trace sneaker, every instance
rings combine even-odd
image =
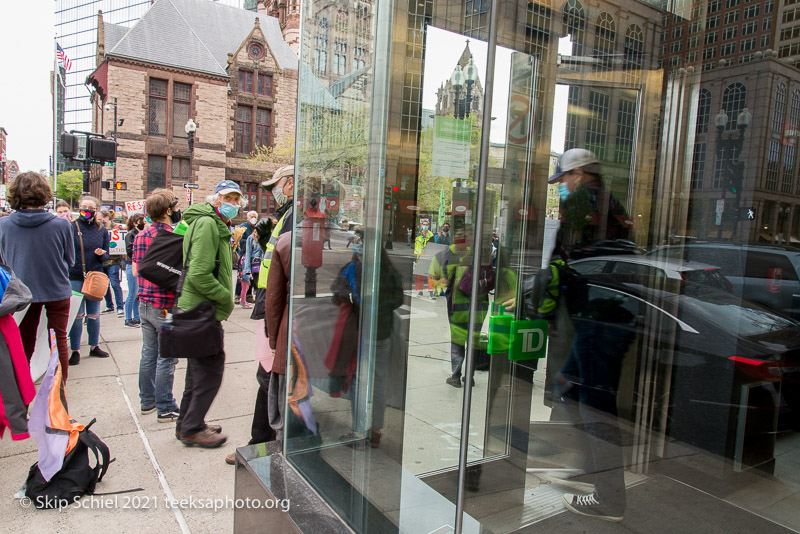
[[[124,323],[124,327],[133,328],[139,327],[137,326],[133,320],[126,320]]]
[[[125,314],[124,309],[118,309],[116,312],[117,317],[124,317]]]
[[[156,406],[153,406],[151,407],[146,408],[142,407],[141,410],[141,414],[143,415],[147,415],[156,411]]]
[[[130,322],[136,327],[141,327],[141,320],[137,319],[134,319]]]
[[[236,455],[235,451],[226,456],[225,460],[226,464],[231,465],[235,465],[236,461]]]
[[[107,358],[109,357],[109,353],[103,350],[98,346],[93,348],[89,351],[89,356],[92,356],[100,358]]]
[[[246,304],[242,304],[241,307],[243,309],[251,309],[253,306],[251,304],[245,303]]]
[[[618,522],[623,520],[622,514],[613,514],[598,501],[595,494],[581,495],[567,493],[562,496],[563,500],[567,509],[576,514],[588,517],[592,517],[607,521]]]
[[[72,351],[71,355],[68,362],[69,366],[74,366],[79,365],[80,361],[80,352],[78,351]]]
[[[419,291],[417,295],[417,296],[421,297],[423,296],[423,292],[421,291]]]
[[[446,379],[446,383],[456,388],[461,388],[461,380],[460,376],[452,375]]]
[[[176,411],[171,411],[156,415],[159,423],[168,423],[175,422],[178,418],[180,414]]]
[[[193,435],[185,435],[183,434],[179,437],[181,442],[188,447],[197,446],[204,448],[217,448],[224,444],[227,440],[227,436],[214,432],[208,428],[207,428]]]
[[[432,300],[436,300],[437,298],[437,296],[432,292],[430,292],[429,295],[429,299]]]
[[[473,377],[471,380],[471,386],[475,387],[475,381]],[[466,385],[466,377],[462,378],[462,382],[465,387]]]
[[[101,312],[102,314],[113,313],[115,311],[114,308],[106,308]]]
[[[239,305],[240,303],[240,297],[235,297],[234,299],[234,303],[235,305]]]
[[[255,303],[255,297],[251,295],[248,295],[246,298],[246,300],[247,302],[252,304]]]

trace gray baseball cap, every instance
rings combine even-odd
[[[587,149],[577,148],[573,148],[563,153],[559,158],[556,165],[555,173],[548,178],[548,183],[554,183],[558,182],[563,174],[578,168],[582,168],[586,167],[585,171],[595,174],[600,174],[600,163],[595,154]]]

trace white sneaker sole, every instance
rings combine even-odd
[[[584,512],[578,508],[574,508],[565,496],[562,496],[562,499],[567,509],[575,514],[583,516],[611,522],[619,522],[623,521],[623,516],[598,515]]]

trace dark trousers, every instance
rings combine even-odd
[[[70,298],[63,300],[31,304],[19,326],[21,336],[28,363],[31,359],[36,345],[36,338],[42,309],[44,306],[48,329],[54,329],[59,357],[62,368],[62,377],[65,382],[68,374],[69,349],[67,338],[67,332],[70,304]]]
[[[221,386],[224,369],[225,355],[224,351],[214,356],[199,358],[188,358],[184,392],[180,405],[180,415],[176,424],[176,430],[183,435],[192,435],[202,431],[206,428],[205,418],[208,411]]]
[[[272,441],[276,439],[276,433],[269,424],[268,400],[269,390],[269,385],[271,373],[264,370],[263,365],[259,364],[256,376],[259,386],[255,403],[253,418],[251,429],[251,439],[248,444],[265,443],[263,442]]]

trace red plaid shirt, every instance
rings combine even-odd
[[[139,291],[138,295],[140,300],[148,303],[159,309],[170,309],[174,304],[175,296],[174,292],[167,291],[140,276],[138,277]],[[164,229],[171,232],[172,227],[164,223],[156,222],[147,229],[139,232],[134,240],[132,261],[137,264],[141,262],[145,254],[159,230]]]

